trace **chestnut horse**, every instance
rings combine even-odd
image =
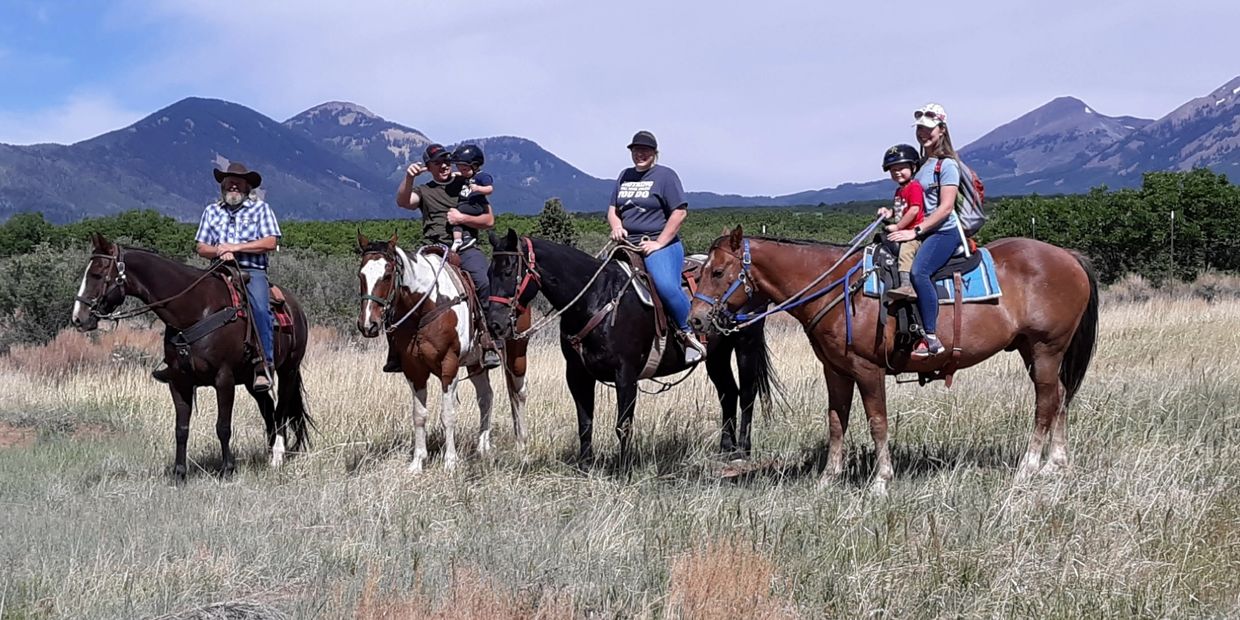
[[[856,280],[845,277],[862,258],[860,252],[841,261],[816,291],[840,282],[833,291],[788,311],[804,325],[813,349],[823,366],[828,389],[830,434],[827,466],[821,479],[824,483],[842,474],[844,465],[843,436],[847,428],[854,386],[859,389],[876,449],[877,469],[873,490],[882,493],[893,474],[887,439],[886,375],[889,363],[893,372],[936,372],[951,364],[956,368],[970,367],[1002,351],[1019,351],[1035,387],[1036,407],[1033,431],[1016,476],[1019,481],[1039,471],[1046,438],[1050,434],[1049,455],[1043,473],[1054,473],[1069,464],[1066,410],[1082,382],[1095,348],[1098,317],[1097,279],[1086,260],[1075,253],[1032,239],[1008,238],[989,244],[1004,294],[995,302],[962,304],[960,335],[949,327],[937,331],[947,350],[960,349],[956,359],[949,352],[923,361],[893,350],[895,319],[878,329],[879,300],[857,296]],[[751,294],[760,294],[780,305],[820,276],[821,270],[845,257],[844,247],[759,237],[746,238],[740,226],[713,243],[690,315],[694,328],[727,328]],[[953,307],[941,306],[940,325],[953,326]],[[851,331],[857,331],[857,337],[849,341]]]
[[[488,371],[481,366],[482,350],[475,338],[475,325],[465,293],[455,282],[442,256],[420,250],[411,257],[398,247],[395,233],[388,241],[372,241],[359,233],[357,239],[362,256],[359,272],[361,305],[357,326],[364,337],[372,338],[387,330],[392,336],[392,344],[399,352],[402,372],[413,392],[414,455],[408,470],[413,473],[421,472],[426,458],[427,384],[431,377],[438,379],[442,392],[441,422],[445,431],[444,468],[454,469],[458,460],[455,443],[456,414],[455,409],[459,369],[468,368],[480,409],[479,453],[486,455],[491,449],[490,432],[493,394]],[[505,348],[505,367],[517,445],[523,451],[526,439],[524,412],[526,398],[525,377],[525,343],[509,342]]]
[[[72,323],[80,332],[96,329],[99,319],[110,317],[128,295],[146,304],[140,312],[152,312],[165,324],[164,359],[170,369],[169,387],[176,412],[174,476],[178,484],[184,483],[187,473],[187,445],[196,387],[215,387],[218,407],[216,430],[222,453],[222,474],[228,478],[236,468],[230,445],[235,386],[242,383],[257,403],[264,420],[273,468],[282,464],[286,444],[292,452],[309,443],[308,430],[314,426],[305,405],[300,367],[308,343],[308,323],[296,298],[284,291],[285,304],[293,320],[292,331],[276,330],[274,337],[278,400],[274,403],[269,392],[253,390],[253,357],[245,345],[249,321],[234,318],[181,345],[185,356],[178,355],[177,338],[211,315],[236,309],[228,286],[222,278],[205,271],[160,256],[152,252],[115,245],[98,233],[92,235],[93,253],[86,266],[73,311]],[[295,442],[288,443],[288,430],[292,431]]]

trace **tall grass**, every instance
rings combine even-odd
[[[884,499],[865,492],[874,454],[858,401],[848,437],[848,471],[843,483],[821,491],[815,486],[825,453],[825,392],[818,364],[798,326],[778,319],[769,333],[788,398],[755,420],[755,461],[736,475],[717,458],[719,405],[703,372],[668,394],[640,397],[636,425],[637,464],[628,471],[615,466],[614,398],[600,388],[595,436],[603,462],[584,471],[575,466],[576,422],[553,335],[540,335],[530,348],[529,450],[516,454],[504,397],[496,398],[496,457],[476,455],[477,409],[468,385],[459,392],[463,467],[447,473],[438,461],[435,436],[427,472],[416,478],[404,472],[411,451],[408,389],[401,379],[378,372],[384,356],[379,344],[317,329],[305,366],[309,401],[321,431],[314,450],[273,471],[266,467],[261,418],[241,391],[233,444],[243,462],[233,482],[218,481],[213,392],[200,390],[190,438],[191,481],[183,490],[169,484],[174,426],[167,389],[151,381],[141,354],[113,359],[110,335],[20,353],[47,364],[0,361],[0,423],[38,432],[33,446],[0,448],[0,617],[129,617],[243,612],[265,617],[680,617],[684,618],[874,616],[901,617],[1133,617],[1234,616],[1240,613],[1240,374],[1237,302],[1183,298],[1105,305],[1097,358],[1069,415],[1073,468],[1068,474],[1014,487],[1011,477],[1032,423],[1032,388],[1017,355],[1005,355],[959,374],[954,388],[889,385],[896,478]],[[160,340],[135,335],[119,344],[154,355]],[[87,424],[108,430],[86,436],[72,432]]]

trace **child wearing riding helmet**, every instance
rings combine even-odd
[[[480,171],[485,161],[483,152],[477,145],[463,144],[454,151],[451,158],[457,169],[457,175],[467,182],[462,185],[457,210],[468,216],[482,216],[490,209],[489,197],[493,192],[493,177],[488,173]],[[459,225],[452,225],[453,238],[452,247],[453,251],[476,242],[478,233],[475,229]]]
[[[921,153],[909,144],[899,144],[888,149],[884,155],[883,168],[898,185],[892,207],[879,209],[879,214],[885,218],[894,218],[899,221],[887,225],[885,229],[888,233],[903,230],[913,230],[924,222],[924,188],[914,177]],[[915,238],[899,244],[898,272],[900,279],[896,287],[888,291],[888,300],[898,300],[913,298],[917,296],[911,285],[910,274],[916,253],[921,244],[919,239]]]
[[[916,301],[926,338],[911,353],[916,358],[926,358],[941,354],[946,349],[937,336],[938,300],[932,279],[933,274],[946,265],[964,241],[964,236],[954,212],[961,179],[959,157],[952,145],[943,106],[930,102],[914,112],[916,135],[922,158],[916,179],[925,190],[925,220],[911,229],[899,230],[888,234],[888,240],[901,243],[919,238],[923,243],[916,253],[910,273],[913,288],[917,296]]]

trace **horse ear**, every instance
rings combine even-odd
[[[507,247],[514,249],[518,248],[519,241],[518,234],[511,226],[508,230],[505,241]]]
[[[370,243],[369,239],[362,233],[359,227],[357,231],[357,242],[359,251],[363,251]]]
[[[720,236],[725,237],[730,235],[731,233],[731,229],[725,226],[724,226],[721,231]]]
[[[741,247],[744,235],[743,230],[741,225],[738,225],[731,231],[729,240],[731,249],[734,251],[739,250]]]
[[[393,250],[397,247],[398,235],[395,229],[393,233],[388,241],[389,249]]]
[[[109,249],[110,244],[104,236],[98,232],[91,232],[91,241],[94,249],[98,252],[102,253]]]
[[[500,247],[501,241],[499,237],[492,228],[488,232],[489,241],[493,249],[498,250]]]

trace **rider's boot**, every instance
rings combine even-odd
[[[896,301],[912,299],[916,299],[917,295],[911,284],[911,277],[909,272],[899,272],[900,281],[897,287],[892,289],[887,292],[887,297],[889,301]]]
[[[172,373],[171,367],[165,362],[162,362],[158,368],[151,373],[151,377],[158,382],[166,384],[170,382]]]
[[[272,364],[268,363],[263,363],[255,365],[255,374],[253,384],[253,390],[256,392],[265,392],[270,390],[272,383],[271,378],[274,372],[274,368]]]
[[[398,350],[390,334],[388,337],[388,351],[386,360],[381,372],[386,373],[397,373],[401,372],[401,362]]]
[[[691,330],[677,332],[685,346],[685,361],[687,365],[692,365],[705,360],[707,353],[706,348]]]
[[[489,369],[497,368],[502,365],[502,359],[500,354],[498,342],[491,336],[488,328],[483,328],[480,338],[480,345],[483,350],[483,358],[482,363],[484,368]]]

